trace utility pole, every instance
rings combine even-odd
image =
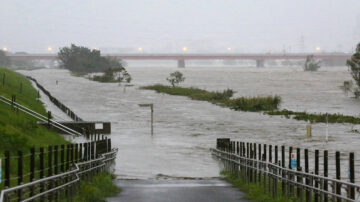
[[[153,108],[153,104],[139,104],[140,107],[150,107],[151,111],[151,134],[153,137],[153,112],[154,112]]]

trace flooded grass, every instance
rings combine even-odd
[[[281,102],[281,98],[278,96],[273,96],[259,97],[261,96],[253,97],[248,97],[232,98],[234,91],[230,89],[225,90],[221,92],[218,91],[212,92],[196,88],[172,87],[159,84],[153,85],[140,87],[140,89],[150,90],[154,90],[159,93],[164,93],[172,95],[182,96],[186,96],[194,100],[206,101],[238,111],[250,111],[254,112],[263,111],[277,110]]]
[[[277,111],[271,111],[265,112],[265,114],[272,115],[278,115],[283,116],[289,119],[290,118],[297,120],[309,121],[311,123],[325,123],[326,121],[326,114],[319,113],[317,113],[296,112],[284,109],[285,110]],[[328,123],[343,123],[360,124],[360,118],[356,117],[339,114],[328,114]]]

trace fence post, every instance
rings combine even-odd
[[[68,145],[70,144],[66,145],[66,171],[68,171],[70,166],[70,145]]]
[[[48,149],[48,176],[51,176],[52,174],[52,168],[53,170],[52,161],[52,146],[49,146]],[[53,182],[50,181],[48,185],[48,189],[50,190],[53,186]],[[49,194],[48,196],[48,200],[51,201],[52,201],[52,194]]]
[[[272,197],[274,197],[273,187],[274,185],[274,177],[271,175],[269,175],[269,181],[268,192],[271,193],[272,193]],[[269,145],[269,156],[268,163],[269,163],[271,167],[269,167],[269,172],[271,172],[273,174],[272,158],[272,145]]]
[[[328,151],[326,150],[324,150],[324,177],[328,177]],[[327,180],[324,180],[323,184],[324,182],[323,189],[326,191],[328,191],[328,184]],[[328,198],[327,194],[324,194],[324,202],[328,202]]]
[[[60,168],[62,173],[65,172],[65,167],[64,162],[65,164],[64,160],[65,156],[64,158],[65,154],[64,155],[65,150],[65,145],[61,145],[61,149],[60,162],[61,160]]]
[[[278,168],[276,168],[274,174],[275,174],[274,183],[274,197],[277,197],[278,187],[278,174],[279,176]],[[279,146],[275,145],[275,165],[281,165],[279,164],[278,163],[278,147]]]
[[[269,177],[266,173],[268,169],[267,166],[267,146],[265,143],[263,146],[263,157],[262,161],[265,163],[264,170],[264,192],[266,192],[267,178]]]
[[[39,165],[40,171],[40,179],[44,178],[44,149],[42,146],[40,149],[40,167]],[[41,183],[40,186],[40,192],[44,192],[44,183]],[[41,197],[40,201],[43,201],[43,197]]]
[[[51,111],[48,111],[48,128],[52,127],[51,126]]]
[[[340,164],[340,152],[338,151],[336,151],[336,178],[337,180],[341,180]],[[336,193],[337,195],[341,195],[341,185],[340,183],[336,183]],[[337,202],[341,202],[341,198],[339,197],[337,197]]]
[[[22,151],[18,151],[18,178],[18,185],[21,185],[23,181],[23,155]],[[22,191],[20,188],[18,191],[18,198],[20,202],[22,199]]]
[[[285,171],[284,173],[285,165],[285,147],[283,144],[281,147],[281,164],[282,168],[283,168],[281,172],[282,176],[282,196],[285,197],[286,195],[286,186],[287,188],[286,181],[284,180],[285,178]]]
[[[55,175],[58,174],[58,145],[55,145],[54,148],[54,173]],[[56,201],[58,198],[58,192],[57,190],[54,194],[54,197]],[[55,180],[55,186],[59,185],[58,184],[57,180],[56,182]]]
[[[79,144],[75,144],[75,163],[78,163],[79,147]]]
[[[240,163],[239,165],[240,161],[239,163],[240,149],[240,144],[237,140],[236,145],[236,150],[237,148],[236,152],[237,154],[236,159],[237,157],[236,161],[238,164],[236,166],[236,175],[237,179],[239,177]]]
[[[262,182],[262,179],[260,179],[264,177],[263,176],[264,171],[263,173],[262,170],[264,166],[263,167],[262,156],[262,146],[260,143],[258,146],[258,159],[260,163],[259,167],[260,169],[258,179],[259,177],[259,184],[263,183]]]
[[[355,171],[354,158],[354,154],[353,152],[349,154],[349,175],[350,181],[351,183],[355,183]],[[348,187],[350,199],[355,199],[355,189],[352,185],[351,187]]]
[[[302,171],[301,162],[301,155],[300,148],[296,148],[297,158],[296,156],[297,160],[296,158],[297,164],[297,168],[295,169],[299,172]],[[298,185],[297,186],[297,197],[300,198],[301,201],[303,201],[303,196],[302,187]],[[296,178],[297,183],[302,184],[303,182],[302,183],[302,178],[298,173]]]
[[[9,188],[10,186],[10,153],[9,151],[5,151],[5,184],[4,182],[5,188]]]
[[[306,149],[304,150],[305,162],[305,173],[309,173],[309,164],[308,153],[308,149]],[[306,189],[306,202],[311,202],[311,193],[309,189],[307,187]],[[312,184],[310,184],[310,180],[308,176],[307,175],[305,182],[306,180],[306,185],[309,186],[311,185],[312,187]]]
[[[294,193],[294,187],[290,182],[289,184],[289,190],[288,195],[289,197],[293,197]],[[289,169],[292,169],[291,164],[291,159],[292,147],[289,147]],[[291,182],[293,179],[293,175],[290,173],[288,173],[288,178]]]
[[[319,150],[315,150],[315,175],[319,175]],[[319,192],[317,191],[315,191],[314,197],[314,201],[317,202],[319,202]],[[317,178],[315,181],[315,188],[319,188],[319,181]]]
[[[256,167],[254,169],[254,182],[257,183],[257,173],[258,173],[256,169],[257,167],[258,169],[258,163],[256,162],[257,158],[257,147],[256,143],[254,143],[253,154],[253,159],[254,165],[252,166]]]
[[[29,181],[32,182],[35,178],[35,149],[33,146],[30,150],[30,176]],[[33,185],[30,189],[30,196],[33,196],[34,194],[34,187]]]

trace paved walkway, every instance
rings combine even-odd
[[[245,194],[235,189],[232,185],[220,180],[213,180],[119,180],[115,183],[123,190],[119,195],[108,199],[109,202],[116,202],[120,201],[129,202],[247,202],[247,200],[242,199]]]

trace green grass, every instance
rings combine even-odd
[[[0,135],[1,139],[0,144],[0,152],[2,153],[6,150],[14,151],[22,149],[25,153],[32,147],[39,147],[51,145],[56,145],[68,143],[67,141],[55,132],[49,130],[45,127],[38,125],[36,119],[20,111],[16,111],[10,106],[0,102]],[[21,104],[37,112],[45,115],[46,111],[42,103],[36,99],[37,97],[37,90],[31,85],[30,81],[23,76],[19,74],[3,68],[0,68],[0,95],[1,95],[10,99],[12,95],[16,95],[16,101]],[[2,84],[4,73],[5,75],[5,85]],[[22,84],[22,90],[20,93],[20,84]]]
[[[265,112],[265,114],[272,115],[278,115],[283,116],[287,118],[292,118],[296,120],[299,120],[308,121],[312,123],[325,123],[326,121],[326,115],[324,114],[318,113],[320,114],[312,113],[300,112],[296,112],[284,109],[285,110],[277,111],[271,111]],[[360,118],[356,117],[339,114],[328,114],[328,123],[343,123],[360,124]]]
[[[113,182],[114,176],[108,173],[102,173],[93,177],[89,180],[82,181],[80,185],[80,189],[73,199],[72,200],[72,201],[83,202],[101,202],[106,201],[105,199],[120,192],[121,191]]]
[[[221,92],[211,92],[204,90],[196,88],[172,87],[159,84],[153,85],[140,87],[140,89],[150,90],[154,90],[159,93],[164,93],[172,95],[181,96],[186,96],[194,100],[206,101],[238,111],[247,111],[256,112],[263,111],[265,114],[273,116],[283,116],[286,118],[292,118],[296,120],[308,121],[312,123],[326,123],[325,114],[321,114],[301,112],[296,112],[284,109],[280,110],[278,109],[281,103],[281,96],[249,97],[231,98],[234,92],[233,90],[229,89],[225,90]],[[360,124],[360,118],[356,117],[339,114],[328,114],[328,123],[343,123]]]
[[[231,98],[234,92],[233,90],[229,89],[225,90],[221,92],[211,92],[204,90],[196,88],[172,87],[159,84],[155,84],[157,85],[152,85],[148,86],[140,87],[140,89],[150,90],[154,90],[159,93],[164,93],[172,95],[182,96],[186,96],[194,100],[206,101],[222,106],[230,108],[234,110],[249,111],[258,111],[277,110],[281,102],[281,98],[279,96],[255,97],[249,97]]]
[[[244,198],[254,202],[294,202],[298,201],[297,199],[293,198],[285,198],[280,196],[274,199],[271,195],[267,194],[267,190],[265,190],[263,184],[249,183],[244,182],[241,178],[237,177],[229,172],[225,171],[220,172],[224,177],[223,179],[231,184],[246,194]],[[279,194],[282,191],[280,190]]]

